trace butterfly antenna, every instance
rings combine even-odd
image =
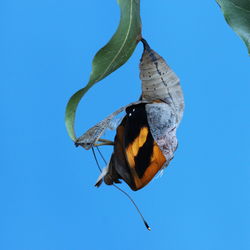
[[[97,165],[99,170],[100,170],[101,173],[102,171],[102,170],[97,159],[96,154],[93,147],[91,148],[92,150],[92,152]]]
[[[100,155],[105,164],[106,165],[107,165],[107,161],[105,159],[98,146],[96,147],[98,151],[98,152]]]
[[[119,187],[117,185],[113,184],[112,184],[113,186],[125,195],[127,196],[134,206],[139,214],[144,223],[144,224],[149,231],[151,230],[151,229],[148,224],[146,220],[144,218],[138,207],[134,201],[129,194]],[[95,160],[100,171],[101,171],[101,169],[99,164],[95,153],[94,148],[92,148],[92,150]],[[101,157],[107,166],[107,163],[103,155],[98,147],[96,147]]]
[[[141,217],[141,218],[143,221],[146,227],[150,232],[151,230],[151,229],[148,224],[146,220],[144,218],[138,207],[134,201],[128,193],[127,193],[119,187],[117,185],[113,184],[112,185],[120,191],[127,196],[134,206]]]

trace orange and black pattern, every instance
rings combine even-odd
[[[145,103],[135,105],[131,106],[126,109],[126,115],[117,129],[117,133],[115,139],[114,153],[112,155],[109,167],[109,171],[104,180],[106,184],[111,184],[114,182],[119,182],[119,179],[123,179],[131,188],[133,190],[137,190],[143,187],[150,182],[150,181],[163,166],[166,160],[160,149],[154,140],[150,131],[145,110]]]

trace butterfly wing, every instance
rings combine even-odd
[[[156,174],[163,166],[166,161],[164,156],[158,146],[154,140],[150,131],[149,126],[147,119],[147,115],[145,109],[145,104],[140,104],[129,107],[126,109],[127,115],[127,120],[125,124],[124,131],[124,148],[125,154],[135,186],[130,188],[137,190],[143,187],[151,181],[151,180]]]
[[[126,115],[119,126],[118,125],[117,132],[115,137],[114,146],[114,151],[111,157],[111,159],[108,168],[108,172],[104,178],[105,183],[109,185],[113,184],[114,183],[112,182],[119,183],[119,179],[123,179],[131,188],[133,188],[135,184],[131,175],[130,167],[129,166],[125,155],[124,146],[124,134],[125,126],[127,119]]]
[[[104,182],[109,185],[119,182],[119,179],[122,179],[128,184],[132,190],[138,190],[148,184],[160,169],[164,166],[166,159],[156,142],[155,142],[151,133],[147,119],[147,115],[144,102],[143,104],[132,105],[126,109],[126,115],[117,129],[114,144],[114,151],[111,158],[106,175],[104,177]]]

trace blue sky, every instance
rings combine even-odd
[[[115,31],[119,21],[119,9],[115,0],[103,1],[55,0],[31,1],[3,0],[0,4],[0,64],[1,118],[0,199],[0,250],[97,250],[102,249],[117,250],[153,249],[162,250],[212,250],[231,249],[246,250],[250,248],[250,134],[249,130],[250,84],[249,57],[243,43],[226,23],[215,1],[142,1],[141,12],[143,27],[143,34],[153,49],[163,56],[181,79],[186,105],[184,118],[178,131],[179,147],[172,162],[163,175],[138,192],[132,192],[123,183],[122,187],[132,195],[152,228],[151,233],[146,230],[134,208],[125,196],[112,187],[102,185],[98,190],[93,186],[99,173],[90,151],[75,147],[66,133],[64,122],[64,110],[70,96],[87,83],[94,54],[106,43]],[[140,94],[140,85],[138,65],[143,46],[139,45],[128,63],[93,87],[82,101],[77,114],[76,126],[78,135],[121,106],[136,100]],[[103,153],[108,160],[112,148],[103,148]]]

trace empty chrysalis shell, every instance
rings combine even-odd
[[[147,104],[146,107],[147,117],[151,133],[154,139],[160,148],[166,158],[165,166],[167,166],[169,162],[173,157],[177,146],[176,130],[182,118],[184,109],[184,102],[183,93],[181,88],[179,79],[172,69],[168,65],[165,61],[159,54],[152,50],[146,41],[142,39],[144,49],[140,64],[140,77],[142,85],[142,100],[153,101],[159,100],[158,102],[151,104]]]
[[[170,105],[173,109],[175,114],[177,117],[178,124],[182,119],[184,107],[184,100],[179,78],[177,76],[174,72],[168,65],[162,57],[149,47],[148,43],[143,39],[142,40],[144,47],[143,55],[142,56],[139,67],[140,67],[140,77],[142,85],[142,100],[152,101],[153,100],[159,99]]]

